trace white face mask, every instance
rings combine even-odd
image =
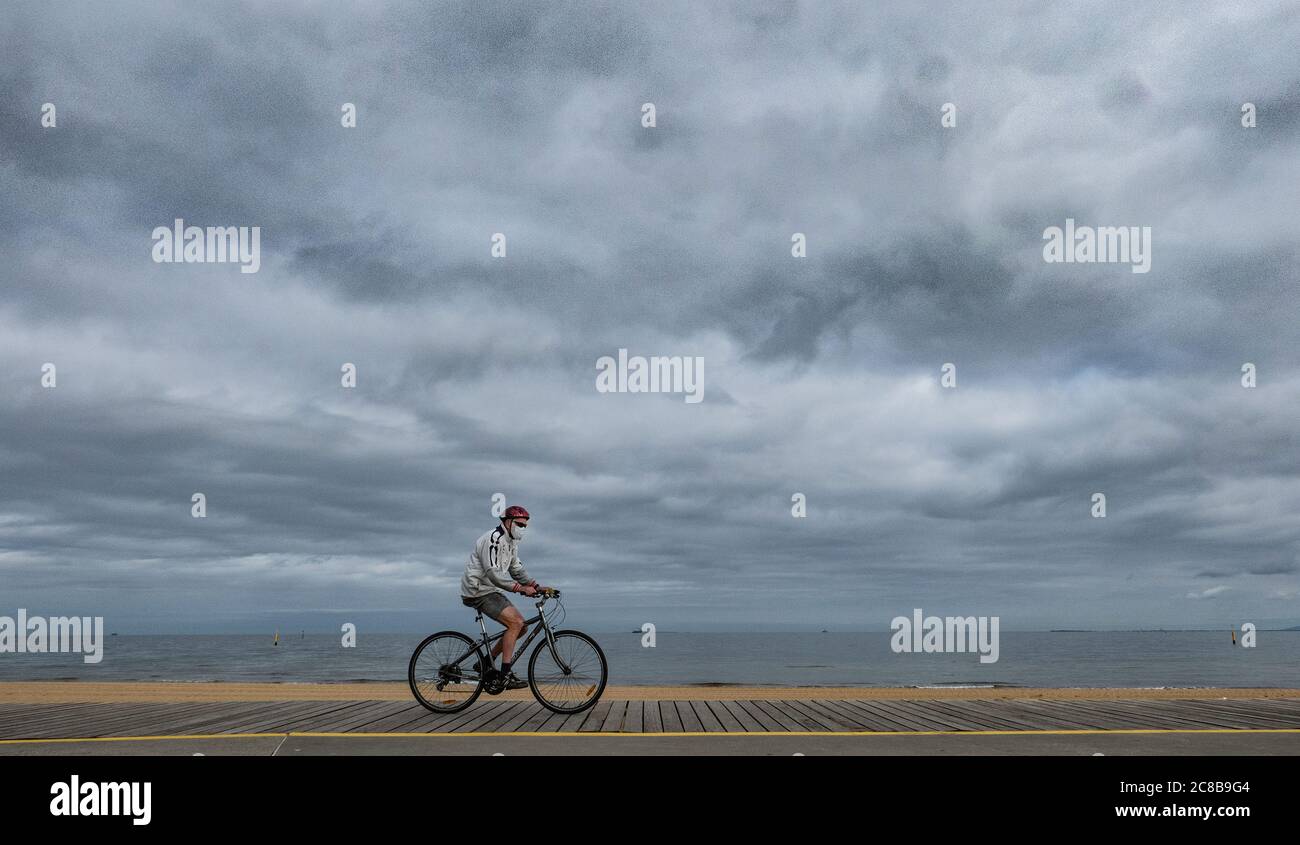
[[[517,542],[521,542],[524,536],[527,526],[512,524],[511,529],[511,536]]]

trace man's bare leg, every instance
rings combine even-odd
[[[517,640],[523,633],[526,627],[524,618],[517,608],[509,607],[503,611],[500,621],[507,626],[501,639],[493,651],[493,658],[498,654],[502,654],[504,662],[511,662],[513,657],[515,644]]]

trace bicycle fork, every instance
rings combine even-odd
[[[571,674],[572,670],[559,654],[555,646],[555,639],[553,633],[548,625],[544,625],[548,647],[557,664],[562,670],[565,675]]]
[[[545,632],[548,647],[557,664],[566,676],[572,673],[571,667],[563,660],[555,646],[555,637],[541,610],[543,603],[539,602],[536,606],[539,612],[539,622]]]

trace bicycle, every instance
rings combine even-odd
[[[565,618],[559,590],[546,589],[536,603],[539,615],[524,621],[531,629],[524,641],[516,646],[516,654],[523,655],[535,637],[544,632],[544,638],[533,651],[528,662],[528,684],[536,700],[552,712],[564,714],[579,713],[595,705],[605,688],[608,676],[607,661],[598,644],[587,634],[574,630],[555,630],[554,626]],[[428,710],[443,714],[456,713],[470,706],[486,690],[490,696],[505,692],[505,680],[491,656],[492,644],[504,635],[504,631],[488,637],[481,610],[475,615],[481,631],[481,643],[458,631],[441,631],[426,637],[413,652],[408,669],[408,682],[417,701]],[[548,600],[555,600],[554,608],[548,613],[542,609]]]

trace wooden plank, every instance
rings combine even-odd
[[[287,702],[277,702],[275,706],[260,712],[227,718],[213,725],[208,731],[212,733],[258,732],[257,728],[268,721],[275,722],[282,721],[286,714],[299,713],[313,709],[317,706],[317,702]]]
[[[1266,701],[1251,702],[1253,712],[1284,720],[1289,727],[1300,727],[1300,710],[1291,710]],[[1228,702],[1214,702],[1218,704],[1228,704]]]
[[[83,737],[101,736],[112,732],[121,726],[149,724],[150,715],[157,713],[157,705],[151,708],[132,703],[115,703],[111,704],[101,704],[90,710],[74,714],[59,714],[29,726],[25,733],[42,738],[63,737]]]
[[[239,716],[232,716],[213,726],[212,733],[229,733],[234,728],[242,728],[246,725],[259,725],[269,722],[282,722],[285,715],[309,710],[318,702],[300,701],[276,702],[276,706],[260,712]],[[247,731],[251,733],[257,732],[251,727]]]
[[[644,702],[640,701],[629,701],[627,705],[627,711],[623,723],[622,732],[639,733],[643,732],[643,708]]]
[[[603,711],[596,721],[592,722],[593,718],[593,711],[601,707],[599,702],[592,707],[575,714],[555,714],[561,718],[553,727],[551,721],[546,724],[547,729],[559,732],[573,732],[580,731],[591,722],[589,730],[593,731],[598,730],[603,723],[604,716]]]
[[[880,711],[875,702],[856,700],[854,701],[826,701],[822,703],[833,710],[849,716],[857,716],[860,722],[865,722],[872,725],[872,731],[882,731],[892,733],[909,733],[918,729],[890,712]]]
[[[27,703],[0,703],[0,731],[8,724],[21,723],[25,719],[46,712],[53,707],[65,705]]]
[[[111,707],[105,705],[79,716],[43,723],[43,728],[53,735],[55,731],[62,731],[65,737],[83,736],[88,734],[99,735],[138,735],[143,732],[154,736],[163,733],[157,727],[160,720],[182,718],[197,711],[191,706],[176,704],[165,705],[156,703],[145,705],[133,703],[120,703]]]
[[[246,720],[237,720],[222,727],[221,733],[257,733],[274,731],[282,726],[306,723],[311,725],[314,730],[331,731],[340,730],[334,723],[345,721],[349,715],[364,709],[369,702],[337,702],[334,707],[322,709],[319,702],[283,702],[282,706],[270,714],[265,714]]]
[[[374,725],[390,718],[410,715],[429,712],[419,705],[403,701],[376,702],[377,706],[370,709],[345,725],[341,728],[344,732],[353,733],[368,733],[375,732]]]
[[[0,702],[0,717],[12,712],[19,712],[26,708],[34,707],[51,706],[50,704],[46,704],[23,702]]]
[[[134,720],[113,720],[121,735],[186,735],[198,733],[220,733],[232,723],[247,720],[256,720],[275,711],[275,704],[261,703],[209,703],[208,707],[193,711],[164,726],[146,716],[142,719],[138,711]]]
[[[1176,712],[1180,717],[1199,718],[1225,729],[1264,729],[1285,727],[1284,723],[1247,712],[1225,711],[1210,707],[1202,707],[1198,702],[1180,701]]]
[[[215,703],[168,727],[168,734],[175,735],[217,733],[233,720],[256,717],[274,710],[277,703],[258,702],[239,702],[237,703]]]
[[[435,725],[450,718],[448,714],[438,714],[428,710],[417,703],[412,702],[408,707],[393,714],[366,725],[365,733],[377,733],[426,732]]]
[[[1075,706],[1055,707],[1044,701],[1022,701],[1018,703],[1024,708],[1041,715],[1045,725],[1053,729],[1088,730],[1104,730],[1114,723],[1108,714],[1094,712]],[[1072,706],[1074,702],[1060,702]]]
[[[895,720],[916,726],[916,730],[929,731],[949,731],[956,730],[950,718],[945,718],[943,714],[927,707],[928,702],[923,701],[891,700],[871,702],[887,713],[894,714]]]
[[[37,707],[43,705],[20,702],[0,702],[0,718],[8,713],[13,712],[29,707]]]
[[[904,727],[877,714],[867,712],[859,708],[849,708],[846,701],[823,700],[805,701],[805,705],[816,712],[824,712],[844,723],[857,731],[895,732],[906,731]]]
[[[1108,730],[1142,728],[1223,729],[1291,728],[1300,726],[1300,702],[1287,699],[1071,700],[1043,699],[987,700],[784,700],[603,702],[579,715],[555,714],[533,701],[484,701],[458,714],[433,714],[413,702],[353,701],[76,703],[68,705],[6,705],[0,708],[0,737],[39,739],[72,736],[182,735],[204,733],[332,732],[615,731],[627,732],[860,731]]]
[[[462,711],[437,717],[430,720],[421,720],[417,723],[408,726],[399,732],[434,733],[440,733],[451,732],[456,728],[467,723],[480,721],[498,707],[500,702],[491,700],[487,701],[480,700]]]
[[[268,723],[267,729],[286,731],[297,729],[298,725],[312,726],[321,722],[331,721],[330,729],[334,732],[353,732],[363,729],[368,725],[395,714],[409,711],[411,706],[408,702],[371,700],[367,702],[360,708],[341,710],[302,713],[291,719],[283,719]]]
[[[745,730],[740,723],[720,701],[706,701],[700,703],[704,704],[720,725],[723,731],[736,733],[745,732]]]
[[[682,724],[682,730],[689,732],[700,732],[704,730],[703,726],[691,705],[690,701],[683,701],[679,700],[672,703],[675,707]]]
[[[692,701],[690,703],[696,718],[704,731],[713,732],[724,732],[723,726],[704,701]]]
[[[763,713],[777,726],[774,730],[789,732],[808,730],[776,706],[774,702],[765,700],[753,700],[748,702]]]
[[[1059,701],[1045,700],[1041,702],[1046,709],[1075,712],[1086,717],[1101,730],[1129,730],[1143,728],[1143,723],[1129,715],[1104,706],[1104,702],[1074,701]]]
[[[1231,713],[1196,707],[1191,701],[1167,701],[1158,703],[1163,706],[1155,709],[1171,718],[1184,719],[1210,727],[1243,729],[1251,727],[1256,716],[1238,713]]]
[[[602,732],[620,732],[623,724],[628,702],[625,700],[612,700],[604,721],[599,730]]]
[[[1149,708],[1141,706],[1130,706],[1138,703],[1125,704],[1115,700],[1094,700],[1085,705],[1086,710],[1091,713],[1098,724],[1104,725],[1106,729],[1116,730],[1123,729],[1151,729],[1161,727],[1160,721]]]
[[[116,703],[112,705],[104,705],[95,714],[82,717],[72,723],[56,723],[62,726],[59,729],[68,731],[67,736],[76,736],[78,731],[87,731],[96,736],[123,735],[159,735],[157,726],[160,716],[168,712],[167,708],[157,703]],[[56,730],[56,724],[51,724],[46,727],[51,731]]]
[[[503,700],[497,700],[484,705],[470,708],[466,717],[452,723],[436,726],[432,732],[463,733],[475,732],[510,706],[511,702]]]
[[[927,705],[935,714],[943,717],[954,729],[962,731],[984,731],[999,728],[990,726],[987,721],[974,718],[970,713],[958,707],[954,706],[954,702],[946,700],[942,701],[927,701]]]
[[[551,712],[538,702],[534,701],[520,702],[523,706],[515,710],[511,717],[496,729],[503,732],[519,732],[524,724],[540,713],[547,714]]]
[[[845,727],[836,719],[826,714],[819,714],[807,707],[805,702],[795,698],[788,698],[775,703],[810,731],[844,731]]]
[[[498,711],[493,718],[483,723],[477,728],[477,732],[501,732],[503,725],[509,722],[528,708],[529,702],[525,701],[511,701]]]
[[[1161,703],[1149,700],[1137,701],[1114,700],[1106,702],[1107,707],[1128,713],[1137,715],[1146,727],[1156,729],[1168,728],[1191,729],[1201,729],[1226,726],[1210,721],[1192,719],[1176,714],[1172,714],[1157,706]]]
[[[867,719],[856,711],[849,712],[842,708],[837,709],[830,706],[831,702],[824,700],[806,700],[799,703],[802,707],[824,722],[828,721],[842,725],[848,730],[858,731],[871,730],[894,730],[895,728],[883,725],[879,720],[872,721]]]
[[[1110,700],[1094,702],[1091,706],[1093,710],[1100,713],[1105,717],[1115,718],[1115,722],[1106,722],[1110,724],[1117,724],[1119,719],[1126,718],[1136,729],[1155,729],[1172,727],[1185,728],[1197,727],[1191,723],[1176,722],[1171,724],[1167,717],[1146,705],[1150,702]]]
[[[1300,728],[1300,709],[1294,710],[1280,707],[1277,703],[1262,700],[1246,702],[1206,702],[1225,709],[1233,709],[1239,706],[1262,718],[1277,719],[1282,727],[1293,728]]]
[[[254,712],[251,708],[242,710],[231,708],[230,704],[217,702],[205,702],[182,711],[156,715],[149,724],[138,724],[129,733],[136,735],[183,735],[208,730],[213,726],[221,727],[227,720],[245,715],[255,718]],[[270,711],[262,709],[263,714]]]
[[[286,701],[273,712],[244,719],[234,720],[222,726],[221,733],[239,733],[286,732],[282,727],[289,725],[303,725],[315,728],[331,722],[344,719],[347,713],[357,711],[365,702],[335,702],[331,703],[317,702],[292,702]]]
[[[1300,720],[1300,699],[1294,698],[1286,698],[1284,699],[1231,699],[1218,703],[1248,702],[1253,706],[1272,712]]]
[[[1015,717],[1027,725],[1023,730],[1071,730],[1094,729],[1092,725],[1077,721],[1068,708],[1050,709],[1046,710],[1033,701],[1018,699],[1014,702]]]
[[[794,712],[801,713],[809,722],[818,725],[817,730],[846,731],[859,730],[857,726],[848,724],[846,719],[837,718],[835,714],[823,709],[817,709],[811,706],[814,702],[803,700],[786,700],[781,702]]]
[[[397,728],[391,728],[386,732],[397,733],[433,733],[438,732],[440,728],[454,722],[458,723],[464,720],[465,714],[479,707],[488,705],[476,703],[466,710],[453,714],[438,714],[427,711],[409,722]],[[375,728],[372,724],[371,731],[376,732]]]
[[[583,732],[599,732],[614,703],[610,700],[603,699],[587,711],[587,717],[576,730]]]
[[[1006,730],[1022,731],[1043,729],[1041,715],[1017,709],[1015,700],[971,700],[963,703],[973,705],[975,710],[985,713],[1006,723]]]
[[[536,712],[527,719],[518,729],[521,732],[540,732],[544,730],[544,725],[553,720],[562,723],[565,717],[555,713],[539,704]]]
[[[781,726],[774,722],[771,717],[762,711],[752,706],[754,702],[746,701],[727,701],[728,707],[740,722],[750,732],[764,731],[768,732],[781,730]],[[742,712],[749,717],[749,721],[747,724],[744,719],[739,719]]]
[[[643,730],[648,733],[659,733],[663,731],[663,725],[660,716],[660,703],[654,699],[643,702]]]
[[[548,710],[546,717],[535,722],[532,720],[525,724],[525,729],[529,729],[528,725],[532,724],[534,725],[530,730],[541,733],[549,733],[558,731],[566,722],[570,716],[563,714],[557,714]]]
[[[315,720],[326,719],[348,702],[340,701],[328,702],[322,701],[304,701],[300,702],[284,702],[285,706],[273,714],[262,717],[250,725],[241,727],[240,732],[275,733],[286,733],[298,724],[310,724]],[[227,726],[226,731],[235,726]]]
[[[749,711],[740,706],[740,701],[720,701],[716,703],[722,705],[731,716],[740,726],[740,730],[745,733],[767,733],[766,729],[756,721]]]
[[[1178,721],[1195,728],[1206,729],[1238,729],[1244,727],[1243,717],[1238,715],[1202,711],[1184,706],[1186,702],[1178,701],[1168,701],[1166,702],[1151,702],[1153,714],[1163,720]]]
[[[1011,724],[1008,730],[1029,731],[1036,731],[1056,729],[1075,729],[1061,723],[1054,712],[1046,715],[1039,709],[1023,707],[1020,699],[1015,700],[988,702],[974,702]],[[1103,709],[1092,713],[1092,717],[1105,720],[1113,717],[1111,711]],[[1060,712],[1068,712],[1069,708],[1061,707]]]
[[[8,738],[25,738],[44,733],[52,727],[67,725],[75,728],[82,720],[89,722],[102,713],[103,704],[85,704],[73,706],[57,705],[48,707],[45,711],[28,715],[19,723],[8,727],[2,734]],[[87,736],[86,732],[77,732],[74,736]]]
[[[54,711],[53,705],[23,705],[20,710],[16,705],[11,705],[9,709],[0,714],[0,738],[13,736],[15,733],[19,733],[37,719],[51,716]]]
[[[811,731],[825,731],[826,727],[803,711],[793,706],[794,702],[782,700],[773,700],[768,702],[773,707],[779,710],[786,720],[798,725],[798,730]]]
[[[985,731],[1022,731],[1027,729],[1025,722],[1005,718],[994,708],[984,707],[979,705],[989,703],[976,700],[947,700],[943,702],[945,709],[957,714],[976,730]]]
[[[1194,710],[1201,710],[1233,716],[1257,727],[1272,728],[1300,728],[1300,716],[1287,716],[1276,711],[1256,706],[1259,702],[1249,702],[1244,705],[1227,702],[1197,700],[1184,702]]]
[[[9,714],[5,721],[0,724],[0,736],[20,739],[25,731],[38,729],[43,725],[83,716],[95,715],[105,705],[97,703],[77,703],[75,704],[43,704],[27,705],[20,711]]]
[[[662,725],[664,732],[682,732],[683,726],[674,703],[671,701],[659,701]]]
[[[107,705],[103,702],[72,702],[70,703],[45,703],[13,704],[7,705],[10,709],[5,712],[0,720],[0,724],[5,726],[42,717],[55,717],[65,713],[90,712]]]

